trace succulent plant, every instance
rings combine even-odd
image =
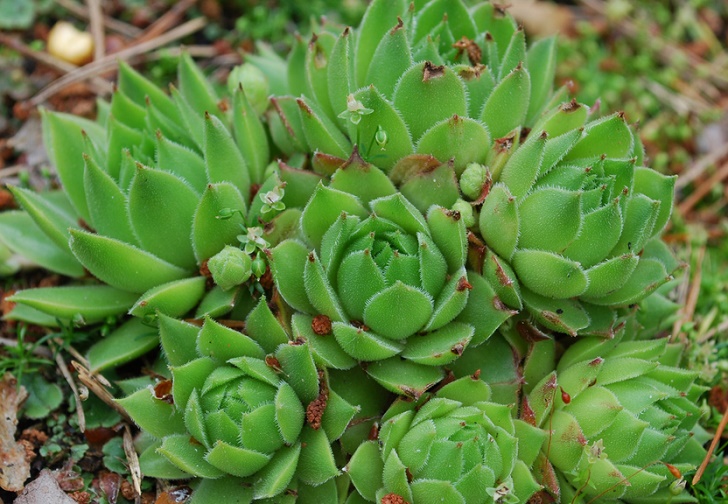
[[[127,312],[140,317],[154,315],[156,309],[173,316],[183,315],[204,299],[198,314],[218,314],[231,309],[240,290],[231,288],[246,280],[239,274],[237,284],[217,274],[226,289],[218,287],[207,293],[205,276],[200,275],[208,260],[226,246],[238,245],[257,229],[259,239],[266,247],[294,230],[301,211],[291,208],[304,204],[319,177],[304,173],[313,182],[296,184],[295,191],[282,191],[289,178],[303,172],[282,165],[269,167],[269,148],[264,127],[238,81],[244,80],[253,91],[264,77],[254,70],[252,78],[235,72],[231,80],[237,87],[231,100],[220,98],[188,55],[182,55],[179,65],[180,90],[172,87],[170,97],[127,65],[120,64],[118,86],[109,104],[100,103],[97,122],[65,114],[43,112],[44,139],[63,186],[61,191],[37,193],[16,186],[10,189],[24,210],[0,214],[0,237],[12,249],[52,271],[80,279],[88,272],[103,283],[27,290],[17,293],[12,300],[20,304],[9,317],[54,325],[57,320],[90,323]]]
[[[629,340],[622,333],[613,339],[583,338],[567,349],[559,360],[556,371],[549,373],[530,390],[522,405],[522,418],[550,433],[535,468],[547,491],[562,502],[694,502],[694,498],[685,492],[681,474],[694,469],[704,457],[706,451],[693,437],[692,431],[701,413],[696,401],[705,388],[694,383],[698,373],[678,368],[682,350],[678,345],[668,345],[667,339],[645,340]]]
[[[500,170],[494,172],[480,211],[479,231],[487,247],[484,270],[504,302],[519,309],[522,304],[544,325],[560,332],[602,335],[613,334],[617,319],[615,308],[625,307],[638,302],[666,282],[682,267],[659,239],[659,234],[669,219],[673,201],[674,179],[637,164],[632,133],[621,115],[616,114],[564,133],[549,135],[555,120],[564,114],[586,115],[583,107],[573,102],[542,119],[545,132],[539,136],[532,133]]]
[[[642,148],[621,113],[588,123],[591,109],[552,91],[555,44],[551,38],[537,42],[527,50],[523,32],[503,9],[486,2],[468,9],[460,0],[417,2],[407,10],[404,2],[372,2],[358,30],[346,29],[337,38],[326,24],[307,44],[301,40],[288,57],[287,72],[289,96],[275,97],[269,114],[272,136],[284,150],[314,152],[313,169],[329,175],[341,164],[331,159],[346,158],[355,144],[362,158],[384,170],[402,193],[425,214],[433,203],[460,212],[466,225],[483,239],[485,258],[472,258],[470,268],[485,275],[502,302],[517,310],[525,308],[547,328],[570,334],[612,334],[617,323],[617,309],[637,302],[672,277],[680,267],[657,237],[669,219],[672,207],[674,180],[642,166]],[[267,67],[271,79],[282,79]]]
[[[302,212],[301,224],[304,240],[287,239],[271,250],[271,267],[277,288],[285,301],[299,313],[293,319],[321,359],[329,366],[342,369],[351,368],[358,361],[368,362],[367,372],[382,385],[395,392],[416,396],[443,377],[440,367],[456,359],[476,335],[476,344],[482,343],[512,311],[495,303],[493,291],[483,281],[478,284],[476,309],[466,311],[472,286],[465,268],[467,242],[466,229],[458,213],[433,205],[425,216],[398,191],[382,171],[364,162],[356,154],[334,173],[328,186],[320,184]]]
[[[209,501],[198,496],[196,502],[213,502],[225,495],[226,488],[237,488],[239,503],[276,497],[292,489],[305,494],[303,487],[319,487],[318,492],[337,492],[333,479],[340,473],[330,444],[340,437],[358,409],[329,388],[326,371],[315,364],[309,345],[301,339],[292,339],[270,310],[263,298],[246,319],[245,333],[228,328],[209,318],[199,327],[161,315],[159,320],[160,336],[164,353],[171,367],[172,381],[162,381],[152,388],[143,388],[119,401],[143,430],[154,438],[140,455],[141,468],[146,475],[167,479],[200,478],[199,495],[210,494]],[[302,498],[299,502],[315,502]]]
[[[307,42],[301,39],[289,55],[286,77],[269,72],[271,80],[283,81],[287,78],[288,96],[276,97],[270,119],[273,137],[282,146],[347,158],[355,143],[364,158],[389,173],[403,157],[416,153],[432,155],[444,163],[453,158],[456,172],[460,173],[468,162],[485,162],[493,141],[522,126],[531,124],[550,100],[554,70],[555,45],[553,39],[543,40],[527,51],[524,32],[502,8],[486,2],[469,8],[459,0],[415,2],[409,6],[404,0],[394,2],[376,1],[371,3],[358,30],[348,28],[339,34],[327,24]]]
[[[476,375],[464,377],[447,384],[434,393],[428,393],[416,401],[401,398],[395,401],[382,418],[378,438],[361,444],[345,468],[358,494],[367,501],[419,504],[440,502],[470,504],[501,502],[513,503],[526,502],[540,487],[533,478],[529,469],[545,439],[544,433],[512,417],[511,407],[490,402],[490,388]]]

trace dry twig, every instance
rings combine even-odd
[[[716,185],[721,183],[724,179],[728,178],[728,162],[725,162],[713,175],[696,187],[694,191],[678,205],[678,210],[683,217],[698,204],[702,198],[711,192]]]
[[[206,18],[197,18],[187,22],[152,40],[135,45],[112,55],[108,55],[83,67],[78,68],[51,83],[32,98],[28,103],[32,106],[37,106],[60,90],[69,85],[100,74],[115,67],[120,60],[127,61],[202,29],[207,23]]]
[[[704,459],[693,478],[691,484],[694,486],[701,480],[702,476],[710,461],[725,428],[728,423],[728,410],[727,408],[716,431],[707,453]]]
[[[105,15],[103,17],[104,25],[110,30],[114,31],[121,35],[131,38],[135,38],[139,36],[142,30],[134,26]],[[60,5],[76,16],[80,18],[80,19],[89,20],[89,14],[88,10],[78,3],[73,0],[54,0]]]
[[[86,427],[85,418],[82,402],[78,389],[73,378],[68,369],[68,367],[60,352],[56,351],[55,359],[58,368],[73,392],[78,420],[78,424],[80,432],[85,432]]]
[[[94,60],[101,59],[105,54],[105,45],[104,24],[102,10],[100,0],[86,0],[89,13],[90,29],[94,42]]]
[[[724,157],[728,155],[728,141],[722,145],[712,150],[697,160],[683,173],[679,177],[676,182],[676,189],[681,189],[699,177],[709,167]]]
[[[153,39],[162,35],[174,26],[178,24],[179,20],[182,19],[184,12],[195,4],[198,0],[183,0],[174,3],[172,7],[154,22],[134,41],[134,45],[140,44]]]
[[[85,367],[77,361],[72,361],[72,364],[78,373],[79,382],[80,381],[103,402],[120,414],[127,422],[132,423],[133,421],[124,408],[119,405],[105,387],[108,382],[102,375],[93,374]]]

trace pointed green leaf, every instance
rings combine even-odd
[[[73,320],[80,316],[82,321],[88,324],[102,321],[108,317],[122,314],[126,312],[136,299],[135,295],[109,286],[90,285],[84,286],[45,287],[20,290],[7,299],[12,302],[21,303],[64,320]]]
[[[455,115],[434,125],[422,135],[417,145],[416,153],[433,155],[443,163],[454,158],[454,168],[458,176],[464,169],[470,162],[484,163],[487,152],[483,147],[490,144],[490,137],[484,125],[471,118]]]
[[[356,196],[320,184],[316,189],[311,199],[304,209],[301,219],[301,225],[305,236],[317,249],[320,245],[324,234],[343,212],[364,218],[369,214]]]
[[[210,83],[201,70],[194,62],[188,52],[183,52],[179,60],[178,69],[178,79],[181,94],[200,116],[208,112],[222,118],[222,114],[218,106],[219,99],[216,94]]]
[[[492,139],[497,139],[505,136],[513,129],[524,125],[529,105],[531,88],[529,73],[523,66],[519,65],[504,78],[498,84],[489,97],[485,104],[480,118],[488,127]]]
[[[487,246],[500,256],[510,261],[515,251],[519,235],[519,222],[518,209],[515,198],[511,194],[506,186],[501,184],[496,184],[491,189],[483,204],[480,215],[479,224],[480,232]]]
[[[202,478],[218,478],[223,476],[224,472],[205,461],[206,448],[186,434],[178,434],[165,437],[158,452],[164,456],[176,466],[186,472]]]
[[[405,338],[413,334],[422,328],[430,318],[433,312],[433,302],[431,297],[422,291],[398,281],[393,285],[383,290],[371,298],[364,311],[364,321],[372,330],[385,337],[396,340]],[[408,306],[408,317],[404,318],[397,312],[390,308],[394,306]]]
[[[253,486],[255,499],[260,499],[273,497],[284,491],[293,478],[297,467],[301,449],[301,443],[296,443],[295,445],[279,449],[270,461],[258,474]]]
[[[547,101],[552,92],[556,67],[557,53],[557,46],[555,37],[548,37],[540,40],[532,44],[529,48],[526,56],[526,60],[531,80],[531,96],[527,116],[527,123],[532,123],[537,117],[543,111]],[[553,133],[549,131],[550,135],[554,136],[558,133]]]
[[[417,143],[425,132],[437,123],[456,115],[466,118],[467,112],[467,100],[464,84],[453,71],[444,66],[436,66],[429,62],[416,64],[403,74],[397,85],[393,97],[393,103],[409,126],[412,139]]]
[[[243,197],[235,186],[229,183],[222,182],[208,185],[195,209],[192,225],[191,237],[196,260],[201,263],[214,255],[228,245],[236,244],[238,233],[240,235],[243,218],[237,211],[230,218],[224,219],[218,218],[224,209],[240,210],[245,213],[246,205]]]
[[[136,424],[146,432],[158,438],[170,435],[186,433],[182,415],[176,412],[173,405],[153,397],[153,391],[148,388],[143,388],[125,398],[116,400],[132,418]]]
[[[157,331],[152,327],[146,326],[141,319],[131,319],[124,323],[91,347],[88,352],[87,357],[89,361],[91,372],[97,372],[111,368],[115,368],[125,363],[140,357],[159,345],[159,337]]]
[[[205,293],[206,277],[198,276],[173,281],[159,285],[145,292],[129,311],[131,315],[142,318],[160,312],[173,317],[181,317],[195,307]]]
[[[315,309],[317,313],[325,315],[334,321],[348,321],[348,318],[339,301],[338,296],[331,285],[316,252],[312,251],[308,256],[307,260],[304,267],[304,285],[308,299]]]
[[[5,211],[0,214],[0,239],[10,250],[32,262],[46,269],[71,277],[81,277],[84,273],[83,268],[67,247],[61,248],[40,229],[26,212],[18,211]]]
[[[127,211],[127,197],[112,178],[100,168],[92,158],[85,156],[84,186],[89,206],[93,211],[91,215],[91,224],[98,233],[135,245],[139,244],[133,232]]]
[[[402,351],[403,346],[400,344],[370,331],[366,331],[362,328],[339,322],[333,322],[333,331],[336,341],[347,354],[357,360],[366,362],[382,360],[396,355]]]
[[[565,160],[572,160],[584,158],[596,158],[603,155],[610,158],[626,158],[630,153],[634,144],[634,138],[627,124],[623,114],[617,113],[587,124],[584,136],[570,151],[566,156]]]
[[[513,256],[513,266],[522,284],[538,294],[555,299],[564,299],[578,296],[586,290],[588,282],[586,275],[579,264],[552,252],[532,249],[518,249]]]
[[[373,85],[388,99],[392,98],[396,84],[402,74],[412,66],[413,62],[405,28],[402,23],[398,23],[383,36],[376,49],[369,67],[365,81],[367,85]]]
[[[270,265],[273,276],[279,291],[284,300],[297,311],[316,315],[316,310],[308,299],[306,292],[303,273],[309,254],[309,250],[302,242],[295,240],[286,240],[271,250]]]
[[[79,230],[71,230],[70,246],[74,254],[84,266],[95,276],[110,285],[126,291],[135,292],[140,294],[158,285],[189,276],[189,271],[169,263],[146,251],[120,241]]]
[[[310,150],[317,150],[324,153],[344,158],[348,157],[351,151],[352,146],[350,142],[334,123],[318,106],[315,102],[302,98],[296,100],[299,107],[303,130],[307,142],[309,146]]]
[[[197,351],[200,356],[208,356],[221,364],[233,358],[244,356],[254,357],[259,359],[263,359],[265,355],[264,350],[252,339],[246,335],[240,332],[224,326],[209,318],[206,318],[200,331],[197,338]]]
[[[425,366],[404,360],[397,357],[368,364],[366,373],[386,389],[401,395],[418,399],[424,392],[442,379],[444,375],[443,369],[436,366]]]
[[[247,201],[250,190],[251,180],[248,167],[236,143],[226,126],[217,117],[207,114],[205,118],[204,135],[204,156],[209,181],[213,183],[220,182],[228,182],[235,185]]]
[[[207,185],[207,175],[205,167],[205,163],[201,156],[194,151],[187,147],[174,142],[165,137],[160,133],[157,134],[157,168],[172,173],[181,179],[186,182],[198,192],[201,193]]]
[[[77,228],[78,224],[74,222],[73,217],[47,199],[32,191],[18,187],[9,186],[8,188],[15,199],[30,216],[38,227],[60,248],[65,251],[70,251],[68,243],[69,235],[69,228]]]
[[[270,149],[267,136],[262,123],[248,99],[244,90],[240,88],[233,95],[233,129],[238,147],[249,170],[251,182],[259,184],[263,182],[265,169],[270,159]]]
[[[546,187],[532,192],[523,200],[518,209],[520,226],[518,244],[519,248],[530,248],[554,252],[560,252],[576,239],[581,228],[582,223],[581,214],[581,192],[563,190],[559,188],[550,188]]]
[[[362,87],[368,84],[366,80],[371,63],[379,43],[385,35],[397,22],[397,16],[403,16],[406,9],[406,2],[402,0],[373,0],[367,9],[359,27],[355,56],[356,88]]]
[[[129,191],[128,209],[133,229],[143,248],[163,259],[184,268],[194,268],[196,263],[190,239],[193,215],[199,199],[196,193],[185,183],[170,173],[138,166]]]
[[[355,99],[361,102],[364,107],[370,109],[372,113],[361,116],[361,120],[355,128],[354,140],[359,145],[361,156],[386,172],[392,169],[396,162],[405,156],[414,153],[413,140],[408,127],[399,111],[373,86],[369,86],[354,93]],[[377,134],[381,135],[385,134],[385,142],[377,144]]]

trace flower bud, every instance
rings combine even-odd
[[[216,284],[220,286],[223,290],[228,290],[246,281],[252,275],[252,262],[250,257],[240,249],[232,246],[227,246],[208,261],[208,267]]]
[[[264,258],[260,254],[256,254],[256,256],[252,263],[251,269],[253,274],[258,278],[262,277],[265,273],[267,268],[267,264]]]
[[[480,195],[487,176],[487,171],[484,165],[476,163],[471,163],[467,165],[460,178],[460,187],[463,195],[472,200],[477,199]]]

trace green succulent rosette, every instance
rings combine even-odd
[[[314,153],[313,170],[331,175],[330,157],[346,159],[356,144],[362,157],[386,172],[412,202],[424,212],[433,202],[449,208],[459,199],[457,177],[469,162],[488,163],[497,156],[500,138],[518,134],[522,127],[531,126],[544,110],[565,99],[565,92],[553,93],[556,48],[554,39],[541,40],[527,49],[525,35],[505,9],[484,1],[468,8],[462,0],[437,0],[416,2],[378,0],[371,2],[359,27],[343,29],[324,23],[309,40],[299,39],[286,61],[271,62],[270,53],[248,59],[267,74],[275,90],[268,116],[272,139],[285,152]]]
[[[271,312],[263,298],[246,319],[245,333],[228,328],[209,318],[199,327],[162,315],[158,321],[162,348],[171,370],[171,381],[138,390],[119,402],[149,438],[140,456],[141,471],[149,476],[165,479],[197,478],[199,496],[193,502],[200,503],[215,502],[236,488],[236,502],[280,502],[284,494],[336,495],[335,477],[340,474],[331,444],[341,436],[358,409],[330,389],[326,371],[316,365],[309,345],[300,339],[293,340]],[[317,502],[312,498],[299,498],[298,502]]]
[[[491,172],[480,212],[478,228],[487,248],[482,269],[503,301],[515,308],[525,307],[543,326],[570,334],[612,336],[618,324],[619,309],[636,304],[669,280],[682,267],[659,237],[671,214],[675,179],[639,165],[635,157],[633,135],[621,114],[615,114],[566,132],[552,131],[549,118],[539,125],[507,160],[500,169]],[[584,108],[573,103],[568,113],[574,114]]]
[[[62,190],[40,193],[19,187],[9,188],[23,210],[0,213],[0,239],[12,250],[51,271],[79,279],[90,273],[99,283],[24,290],[12,298],[18,305],[8,317],[46,325],[95,323],[128,312],[139,317],[153,316],[156,310],[179,317],[202,303],[196,316],[220,314],[230,310],[245,289],[238,288],[245,280],[245,270],[235,277],[217,275],[226,288],[208,289],[203,274],[208,260],[228,245],[244,246],[249,256],[295,231],[301,210],[320,177],[283,165],[270,167],[270,150],[264,125],[238,82],[232,97],[220,97],[188,55],[182,54],[178,69],[179,89],[172,87],[170,96],[124,63],[120,64],[118,85],[109,103],[100,101],[96,122],[66,114],[43,111],[43,139],[62,184]],[[249,235],[257,228],[257,249],[248,250]],[[285,191],[284,186],[295,178],[295,190]],[[265,81],[248,82],[251,90]]]
[[[550,434],[535,465],[536,474],[551,496],[561,502],[627,502],[632,503],[697,502],[684,490],[678,475],[695,470],[705,456],[705,450],[691,433],[702,413],[695,402],[706,389],[694,383],[699,373],[679,368],[682,349],[677,345],[668,345],[666,338],[651,340],[630,340],[622,333],[613,339],[583,338],[568,348],[558,362],[556,371],[549,373],[530,389],[522,404],[522,418]]]
[[[540,488],[531,475],[530,467],[546,437],[542,431],[512,417],[511,407],[490,402],[490,387],[476,375],[464,377],[447,384],[435,393],[429,393],[415,401],[401,398],[394,402],[382,418],[377,439],[363,443],[352,456],[345,469],[354,486],[353,494],[365,501],[427,504],[444,502],[456,504],[524,503]]]
[[[306,241],[289,239],[270,250],[271,268],[277,288],[284,300],[297,311],[292,323],[313,348],[314,352],[327,367],[349,369],[358,362],[367,362],[368,374],[389,390],[416,397],[443,377],[442,367],[459,357],[475,336],[478,344],[485,340],[512,311],[494,302],[494,295],[488,284],[465,271],[467,244],[466,229],[458,213],[433,205],[425,216],[396,189],[384,173],[354,156],[334,174],[329,185],[320,184],[303,211],[301,221],[302,233]],[[478,304],[468,308],[471,289]]]
[[[484,2],[468,8],[459,0],[436,0],[412,3],[375,1],[370,5],[360,27],[340,32],[326,24],[308,41],[300,40],[286,62],[265,67],[271,80],[286,82],[289,95],[274,97],[269,119],[273,139],[286,152],[314,152],[313,169],[328,176],[338,164],[333,159],[346,158],[355,144],[363,158],[384,170],[404,195],[424,213],[433,204],[460,211],[467,225],[483,239],[483,257],[470,260],[470,267],[487,278],[502,301],[515,310],[525,309],[548,329],[575,335],[613,335],[620,322],[618,309],[638,302],[672,277],[680,267],[657,237],[668,221],[672,209],[674,180],[642,166],[643,149],[620,114],[589,122],[590,108],[567,99],[566,91],[553,92],[555,41],[547,38],[527,47],[524,34],[503,8]]]

